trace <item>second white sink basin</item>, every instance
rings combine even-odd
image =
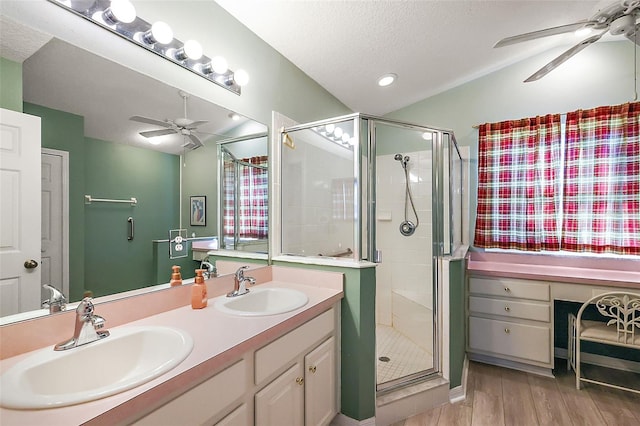
[[[214,305],[218,310],[229,314],[243,316],[260,316],[280,314],[297,309],[307,304],[308,298],[306,294],[297,290],[285,288],[252,288],[249,293],[234,297],[229,297],[223,296],[217,299]]]
[[[72,405],[97,399],[116,394],[147,382],[169,371],[185,359],[193,349],[193,340],[188,334],[181,330],[169,327],[148,326],[144,327],[133,326],[111,329],[109,337],[92,343],[64,351],[55,351],[50,347],[38,351],[13,366],[0,377],[0,405],[6,408],[23,409],[51,408]]]

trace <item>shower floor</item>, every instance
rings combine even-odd
[[[383,383],[411,374],[433,368],[433,355],[420,347],[412,341],[392,327],[384,325],[376,324],[377,376],[377,384]],[[381,356],[390,359],[386,362],[380,361]]]

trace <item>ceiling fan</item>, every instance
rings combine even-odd
[[[190,149],[196,149],[204,145],[200,138],[196,135],[197,131],[197,127],[209,121],[195,121],[187,118],[187,100],[189,95],[183,91],[179,91],[179,95],[183,98],[184,106],[184,117],[171,120],[169,119],[161,120],[139,116],[132,116],[129,120],[163,127],[163,129],[139,132],[140,135],[147,138],[151,138],[161,136],[172,134],[179,134],[184,136],[185,140],[183,147]]]
[[[599,3],[597,10],[591,18],[577,22],[522,34],[505,38],[497,42],[493,47],[496,48],[545,37],[577,31],[583,29],[587,32],[592,31],[600,32],[583,40],[547,64],[525,80],[526,83],[538,80],[590,45],[596,42],[607,32],[614,36],[623,35],[636,44],[640,45],[640,22],[640,0],[617,0],[611,4],[611,0]]]

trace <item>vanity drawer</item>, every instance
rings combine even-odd
[[[255,383],[259,384],[305,351],[312,348],[313,344],[320,343],[328,335],[335,330],[334,312],[333,308],[315,318],[264,347],[256,351],[255,356]]]
[[[475,294],[495,296],[500,296],[517,298],[535,300],[546,301],[550,301],[550,287],[548,283],[532,282],[528,282],[495,278],[496,279],[486,278],[481,278],[471,277],[469,283],[469,290],[471,294]]]
[[[494,315],[498,315],[511,318],[525,319],[546,322],[550,322],[551,311],[549,303],[518,301],[507,299],[499,299],[471,296],[469,298],[469,311],[472,313],[477,313]]]
[[[549,364],[551,363],[550,332],[550,327],[535,326],[475,317],[469,317],[469,349],[499,354]]]

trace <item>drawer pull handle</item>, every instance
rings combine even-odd
[[[505,306],[504,309],[507,313],[508,312],[510,311],[510,307],[509,306]]]
[[[314,373],[316,372],[316,366],[311,366],[308,368],[309,372]]]
[[[299,385],[303,385],[304,383],[304,378],[300,377],[296,378],[296,383]]]
[[[510,334],[510,330],[509,328],[505,328],[504,331],[506,334]]]
[[[512,291],[511,290],[509,287],[505,287],[504,290],[504,291],[508,293]]]

